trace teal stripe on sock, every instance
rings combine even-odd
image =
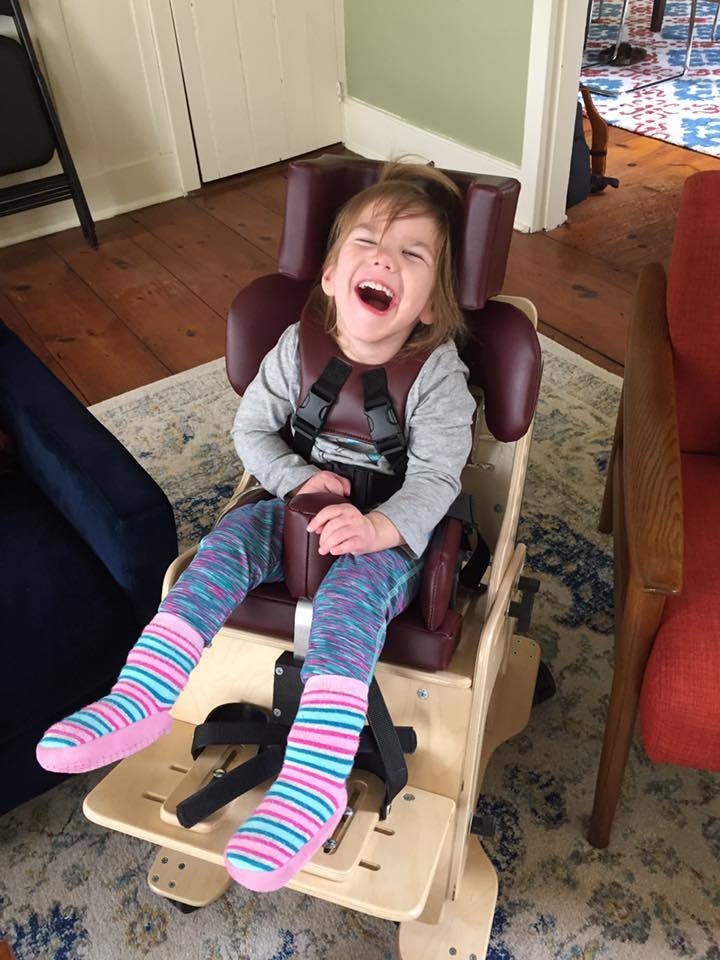
[[[293,745],[289,745],[286,751],[285,759],[301,767],[307,767],[321,773],[325,773],[335,775],[339,781],[346,779],[352,768],[352,761],[342,760],[333,761],[326,752],[322,758],[311,751],[298,748]]]
[[[157,638],[150,634],[144,634],[135,646],[136,649],[144,649],[159,655],[173,663],[180,669],[187,673],[191,672],[197,662],[192,659],[177,647],[160,638]]]
[[[293,784],[284,781],[278,780],[267,795],[278,796],[289,801],[302,810],[308,811],[314,816],[326,820],[332,815],[333,809],[331,805],[308,791],[302,791]]]
[[[135,665],[127,664],[121,672],[119,680],[130,678],[149,691],[163,704],[173,704],[178,696],[178,687],[153,674],[150,670],[139,667]]]

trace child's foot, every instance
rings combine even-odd
[[[258,892],[275,890],[287,883],[312,857],[334,831],[346,807],[347,799],[345,784],[352,768],[367,710],[367,686],[359,680],[335,676],[314,676],[308,680],[304,689],[295,721],[290,732],[283,766],[279,776],[253,815],[232,836],[225,850],[225,863],[229,873],[239,883]]]
[[[153,742],[169,730],[172,722],[169,712],[199,659],[204,645],[200,635],[174,614],[161,613],[156,615],[128,654],[127,661],[109,694],[50,727],[46,732],[36,748],[37,761],[48,771],[72,773],[92,770],[134,753]]]

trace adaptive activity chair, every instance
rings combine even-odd
[[[458,299],[467,316],[470,336],[462,352],[478,402],[472,452],[463,476],[463,490],[473,495],[477,546],[470,550],[468,522],[445,517],[432,538],[419,597],[391,624],[371,692],[368,724],[348,787],[349,806],[334,835],[289,887],[400,924],[400,954],[406,960],[444,956],[485,957],[497,892],[497,876],[478,838],[492,827],[475,813],[487,763],[495,748],[527,724],[539,662],[537,645],[525,635],[536,582],[521,579],[526,548],[515,542],[541,370],[535,310],[529,300],[500,296],[519,188],[515,180],[448,171],[464,194],[464,219],[456,257]],[[84,811],[92,821],[161,845],[148,877],[151,888],[187,911],[212,902],[232,884],[223,866],[223,849],[232,832],[255,808],[282,758],[282,744],[299,697],[299,670],[312,612],[311,597],[332,559],[317,555],[317,537],[306,533],[307,522],[324,501],[301,496],[288,503],[284,547],[285,583],[262,585],[237,607],[202,658],[173,709],[173,730],[148,748],[121,762],[86,798]],[[229,317],[226,366],[231,383],[242,394],[264,356],[287,326],[297,320],[322,266],[329,229],[341,204],[378,179],[379,162],[331,156],[291,163],[278,273],[257,279],[237,296]],[[246,472],[227,511],[248,497],[265,496]],[[192,548],[170,565],[164,588],[166,593],[195,555]]]

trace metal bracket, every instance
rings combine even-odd
[[[540,586],[539,579],[532,577],[520,576],[517,587],[522,596],[521,600],[511,602],[508,609],[509,616],[517,619],[516,633],[523,635],[528,635],[530,626],[535,598]]]

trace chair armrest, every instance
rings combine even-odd
[[[623,483],[622,491],[630,568],[635,579],[646,592],[673,594],[680,590],[682,581],[683,537],[681,466],[673,369],[673,358],[666,313],[666,283],[664,271],[659,264],[650,264],[643,269],[639,280],[629,334],[626,358],[623,395],[622,466]]]
[[[103,563],[130,600],[142,625],[152,616],[159,600],[163,573],[178,551],[173,511],[163,491],[115,437],[71,394],[22,342],[0,324],[0,424],[12,437],[20,469],[39,487]]]
[[[307,526],[311,519],[324,507],[333,504],[347,502],[346,498],[328,493],[298,494],[287,503],[283,535],[283,565],[286,586],[291,596],[312,598],[330,567],[338,557],[329,554],[321,556],[318,551],[320,535],[307,533]]]

